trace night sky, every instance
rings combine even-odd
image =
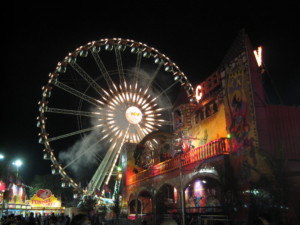
[[[299,67],[300,57],[299,14],[300,8],[298,3],[287,5],[257,5],[243,5],[203,6],[185,1],[184,5],[162,3],[139,7],[131,2],[107,6],[96,7],[92,5],[68,6],[45,4],[24,8],[20,7],[12,7],[5,9],[1,16],[1,26],[3,41],[1,80],[1,123],[0,152],[6,155],[6,163],[16,158],[21,158],[24,162],[21,171],[25,183],[29,183],[36,174],[50,174],[50,162],[42,159],[42,145],[38,144],[38,135],[39,131],[36,127],[36,118],[38,114],[37,102],[41,99],[41,87],[47,82],[49,73],[53,71],[58,61],[64,58],[70,51],[91,41],[103,38],[117,37],[131,39],[145,43],[157,49],[166,55],[179,66],[193,84],[201,82],[216,69],[240,30],[245,28],[254,46],[262,45],[264,49],[264,62],[268,71],[264,78],[270,92],[269,99],[272,103],[279,104],[281,99],[276,96],[276,89],[284,104],[300,106],[300,71]],[[271,77],[275,86],[271,86]]]

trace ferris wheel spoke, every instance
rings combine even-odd
[[[95,152],[93,152],[91,153],[95,156],[96,160],[98,160],[99,163],[101,163],[103,159],[102,155],[99,154]],[[101,140],[100,139],[100,141],[101,141]]]
[[[152,84],[152,83],[156,77],[163,64],[161,63],[159,63],[154,73],[153,73],[149,82],[146,89],[148,89]]]
[[[106,176],[107,176],[107,180],[109,180],[117,159],[118,159],[121,150],[125,141],[130,125],[130,123],[123,137],[122,141],[118,140],[113,144],[111,145],[106,154],[102,162],[97,169],[90,182],[89,185],[88,185],[92,192],[96,191],[94,190],[101,187],[103,183]],[[110,167],[112,169],[109,171]]]
[[[98,67],[101,72],[101,73],[103,76],[110,90],[113,86],[113,82],[103,62],[98,54],[98,53],[91,51],[91,53]]]
[[[51,138],[48,139],[48,142],[50,142],[58,140],[69,137],[83,133],[91,131],[96,129],[98,129],[96,128],[100,126],[95,126],[88,128],[79,130],[77,131],[65,134]]]
[[[169,107],[159,108],[153,111],[158,112],[169,110],[172,110],[173,108],[173,106],[167,106]]]
[[[70,63],[71,67],[88,83],[97,93],[101,95],[100,91],[101,89],[101,88],[95,80],[91,78],[91,76],[80,66],[74,61]]]
[[[178,83],[180,81],[177,81],[175,82],[169,86],[169,87],[165,89],[154,98],[156,99],[161,96],[161,95],[165,93]]]
[[[160,120],[159,122],[163,125],[168,125],[172,126],[173,124],[173,122],[172,121]]]
[[[96,106],[97,107],[99,107],[100,103],[99,101],[81,92],[74,89],[69,86],[62,83],[58,81],[56,81],[52,84],[59,88],[79,98]]]
[[[138,75],[140,71],[140,68],[142,56],[142,52],[140,50],[137,55],[137,59],[134,71],[134,77],[133,84],[137,82],[138,80]]]
[[[125,79],[123,67],[121,54],[117,47],[115,45],[115,47],[114,50],[115,48],[116,59],[118,70],[120,82],[121,83],[123,84],[125,81]]]
[[[63,114],[67,115],[82,116],[90,117],[94,117],[98,118],[100,114],[101,113],[95,112],[90,112],[74,110],[63,109],[55,108],[51,108],[47,107],[45,111],[51,113]]]
[[[113,160],[112,164],[110,163],[109,165],[113,165],[110,168],[110,170],[107,178],[105,184],[107,185],[109,181],[112,174],[114,168],[118,159],[122,149],[127,135],[131,124],[129,124],[124,135],[121,143],[118,150],[116,155],[113,159]]]
[[[112,157],[113,153],[113,151],[117,151],[115,149],[116,143],[112,145],[111,145],[105,155],[101,163],[97,169],[88,185],[90,191],[91,190],[93,193],[95,189],[99,188],[99,187],[102,183],[104,179],[107,174],[108,170],[108,162],[110,157]]]
[[[146,135],[144,131],[142,129],[139,124],[135,124],[134,127],[137,132],[138,136],[140,139],[141,141],[142,139],[145,135]]]
[[[90,153],[89,150],[90,149],[96,146],[101,140],[99,140],[92,145],[85,149],[85,151],[83,151],[75,158],[69,163],[64,167],[63,166],[63,170],[64,170],[70,166],[85,154]]]

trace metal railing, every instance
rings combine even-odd
[[[180,159],[183,167],[192,163],[210,158],[220,155],[226,154],[230,154],[230,139],[226,138],[221,138],[198,147],[190,150],[182,154],[178,155],[173,158],[155,165],[148,169],[140,172],[129,177],[128,182],[128,186],[135,183],[149,178],[155,176],[177,169],[179,169],[180,165]]]

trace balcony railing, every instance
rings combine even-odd
[[[193,149],[180,155],[178,155],[173,158],[155,165],[148,169],[140,172],[129,177],[128,182],[128,186],[135,183],[149,178],[155,176],[180,168],[180,160],[181,158],[182,167],[193,163],[199,161],[214,157],[219,155],[228,154],[230,153],[230,139],[226,138],[222,138],[215,140],[203,145]]]

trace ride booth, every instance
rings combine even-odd
[[[34,195],[28,202],[31,208],[30,207],[30,212],[32,212],[36,215],[48,215],[53,213],[56,215],[64,214],[65,212],[65,207],[61,207],[61,200],[57,199],[51,191],[52,190],[46,189],[40,189]]]

